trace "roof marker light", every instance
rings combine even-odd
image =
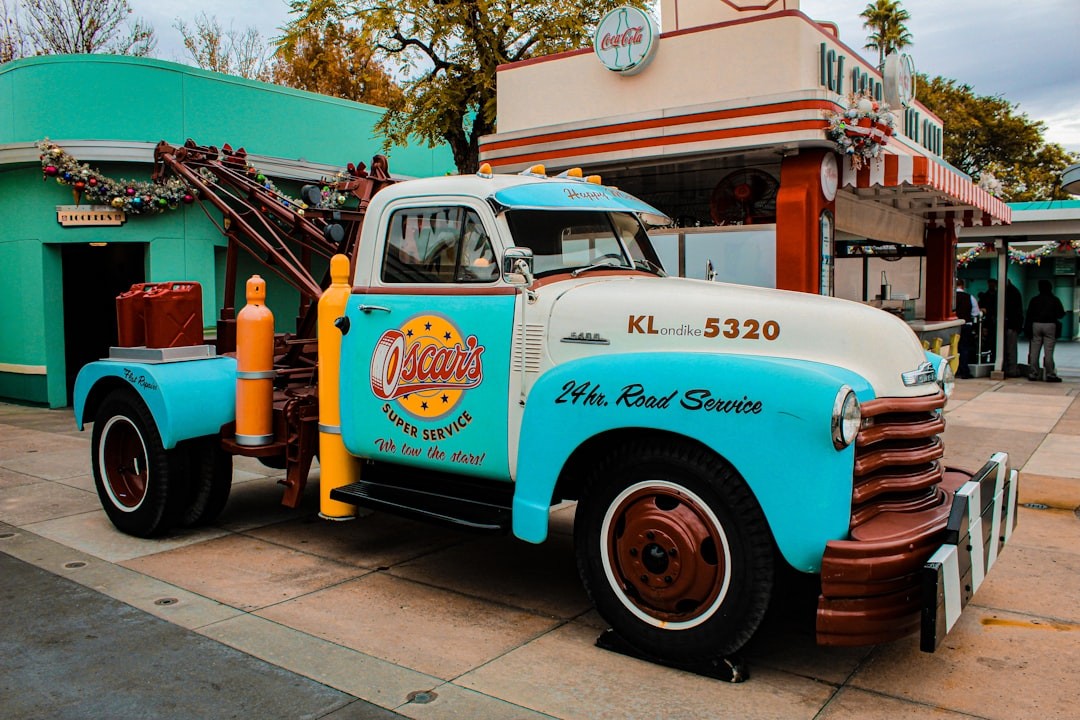
[[[586,181],[593,184],[602,185],[602,180],[600,175],[591,175],[586,178]]]
[[[546,167],[542,164],[536,164],[525,170],[520,173],[522,175],[541,177],[546,177]]]
[[[489,163],[484,163],[480,165],[478,170],[477,175],[482,178],[489,179],[493,177],[492,168]]]
[[[581,168],[575,168],[577,167],[565,170],[556,177],[563,178],[569,178],[581,180],[583,178],[583,174]]]

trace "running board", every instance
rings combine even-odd
[[[408,485],[377,480],[365,479],[330,491],[330,498],[345,503],[388,512],[473,532],[500,534],[508,532],[511,526],[512,486],[508,483],[500,483],[495,487],[472,482],[440,478],[436,480],[425,478],[414,480]]]

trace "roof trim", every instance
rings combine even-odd
[[[867,162],[857,172],[853,167],[850,158],[844,158],[842,187],[896,189],[894,193],[878,199],[897,204],[906,204],[918,210],[933,227],[938,221],[970,227],[975,225],[1010,224],[1013,212],[1008,205],[973,183],[968,176],[945,164],[928,157],[887,154],[878,159]]]

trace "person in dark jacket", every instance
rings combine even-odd
[[[1040,380],[1039,355],[1041,349],[1043,353],[1043,366],[1046,382],[1062,382],[1056,374],[1053,353],[1059,329],[1059,321],[1066,315],[1061,302],[1053,293],[1051,282],[1045,278],[1038,281],[1039,293],[1029,301],[1026,317],[1025,333],[1029,339],[1029,353],[1028,357],[1029,379],[1035,381]]]
[[[1024,310],[1022,296],[1012,281],[1007,278],[1005,300],[1005,334],[1003,370],[1006,377],[1019,377],[1021,373],[1018,364],[1018,343],[1019,335],[1024,326]]]
[[[959,362],[956,373],[957,378],[965,379],[973,377],[970,369],[976,342],[974,326],[974,319],[978,314],[977,306],[970,294],[966,292],[964,281],[959,278],[956,282],[955,311],[956,317],[964,321],[964,325],[960,329],[960,338],[958,346]]]

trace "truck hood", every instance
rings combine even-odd
[[[877,396],[908,397],[925,395],[937,389],[933,383],[905,387],[902,376],[926,362],[925,352],[912,330],[902,320],[886,312],[859,303],[803,293],[678,278],[659,278],[636,276],[609,276],[569,280],[542,287],[539,302],[549,307],[547,351],[555,365],[583,357],[614,353],[645,352],[683,352],[752,355],[798,359],[844,367],[861,375],[871,384]]]

